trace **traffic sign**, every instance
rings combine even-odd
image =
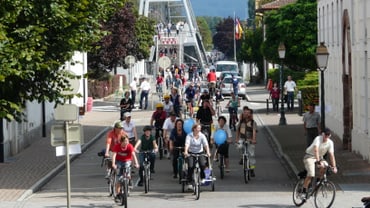
[[[161,68],[166,69],[171,66],[171,62],[170,58],[166,56],[162,56],[158,61],[158,63]]]
[[[65,146],[66,144],[66,140],[65,125],[61,124],[56,124],[51,126],[51,145],[55,147],[58,146]],[[67,129],[68,134],[68,138],[69,144],[76,144],[78,143],[83,144],[83,133],[81,124],[68,124],[68,131]]]

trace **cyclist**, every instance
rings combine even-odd
[[[209,144],[206,137],[205,136],[201,131],[202,126],[198,124],[194,124],[192,128],[192,132],[190,133],[186,136],[185,145],[184,155],[186,158],[188,165],[188,181],[191,181],[193,175],[193,171],[195,167],[194,161],[194,157],[189,156],[189,153],[196,154],[201,154],[205,152],[208,157],[210,157],[210,153]],[[200,158],[199,156],[199,164],[201,169],[201,173],[200,173],[202,181],[202,183],[205,176],[205,175],[204,171],[206,167],[207,163],[207,159],[205,156],[201,156]],[[191,185],[189,185],[189,188],[191,188]]]
[[[151,173],[155,173],[154,169],[155,159],[155,154],[158,150],[158,147],[155,139],[151,134],[152,127],[150,126],[145,126],[143,130],[145,132],[137,142],[135,146],[135,152],[146,151],[152,151],[152,155],[151,153],[149,159],[151,164],[150,165],[150,169]],[[143,186],[143,169],[144,155],[140,154],[139,157],[140,162],[140,166],[139,175],[140,179],[138,183],[138,186]],[[140,151],[139,149],[140,146]]]
[[[236,131],[236,124],[238,121],[237,112],[238,114],[238,108],[240,105],[240,100],[232,91],[231,94],[231,98],[226,106],[228,108],[229,114],[229,123],[230,129],[233,128],[234,128],[234,131]],[[234,124],[233,119],[235,119],[235,123]]]
[[[243,111],[239,125],[238,124],[236,134],[236,138],[235,142],[238,143],[240,138],[241,139],[245,142],[249,142],[248,146],[247,151],[250,157],[250,165],[251,171],[250,173],[252,177],[255,177],[255,172],[254,170],[256,165],[255,154],[256,135],[257,133],[257,125],[255,121],[253,119],[253,110],[248,108],[246,105],[243,109]],[[242,164],[242,158],[239,163],[240,164]]]
[[[172,130],[175,126],[175,122],[178,118],[174,112],[170,112],[169,114],[170,116],[165,120],[162,129],[163,127],[163,135],[164,141],[165,153],[167,151],[167,159],[170,159],[170,151],[169,151],[166,150],[169,150],[170,149],[166,147],[169,147],[168,142],[169,144],[169,137]]]
[[[191,83],[185,91],[186,103],[187,106],[189,110],[189,116],[192,117],[193,115],[193,105],[195,94],[194,83]]]
[[[212,102],[210,101],[211,99],[211,97],[209,93],[208,89],[204,89],[201,96],[199,97],[197,105],[200,106],[201,103],[202,105],[203,101],[205,100],[209,100],[210,102],[211,104]],[[202,100],[202,103],[201,102]]]
[[[207,135],[206,135],[208,143],[210,142],[211,128],[211,126],[213,122],[212,116],[215,115],[215,112],[212,106],[209,101],[210,100],[204,100],[202,105],[203,106],[198,109],[196,117],[198,124],[199,122],[202,126],[203,131],[201,132],[206,132]]]
[[[178,93],[178,88],[174,87],[173,87],[171,91],[170,98],[170,100],[173,104],[173,108],[175,113],[177,117],[181,117],[181,98],[179,94]]]
[[[130,92],[128,91],[127,90],[124,94],[124,98],[121,99],[120,104],[121,105],[119,105],[121,109],[120,112],[120,120],[123,121],[124,119],[124,113],[129,112],[131,112],[132,109],[134,104],[131,98],[130,97]]]
[[[163,125],[166,118],[166,112],[164,111],[163,110],[164,105],[161,103],[157,103],[156,106],[156,111],[153,112],[150,122],[150,126],[153,126],[153,122],[154,122],[154,126],[156,131],[155,132],[155,136],[157,144],[158,144],[158,141],[157,141],[160,135],[160,130],[162,130]]]
[[[232,75],[232,79],[233,91],[236,97],[237,96],[238,98],[238,91],[239,81],[237,77],[238,76]]]
[[[226,124],[226,119],[224,116],[220,116],[218,119],[218,125],[215,125],[215,131],[212,133],[211,138],[211,143],[214,143],[214,132],[218,130],[219,129],[221,129],[225,131],[227,135],[227,138],[223,144],[217,146],[217,148],[216,152],[214,156],[214,160],[217,161],[218,161],[217,156],[218,154],[222,154],[224,156],[225,160],[225,166],[226,172],[230,172],[229,165],[229,143],[231,143],[232,137],[232,135],[230,129]]]
[[[136,168],[139,168],[139,164],[136,156],[135,153],[134,147],[129,143],[129,138],[125,135],[121,136],[120,141],[121,143],[116,144],[113,148],[112,165],[113,169],[119,169],[119,171],[117,175],[117,180],[123,173],[123,168],[126,168],[131,166],[133,160]],[[119,183],[116,183],[116,193],[121,193],[120,192],[120,187]],[[120,195],[121,194],[119,194],[114,198],[119,199]],[[129,171],[129,177],[131,177]],[[129,186],[132,186],[132,184],[129,184]],[[131,183],[131,179],[130,182]]]
[[[170,112],[174,111],[173,103],[170,100],[170,96],[169,94],[165,94],[163,98],[164,98],[164,103],[163,101],[164,109],[165,113],[166,111],[166,116],[168,117],[170,116]]]
[[[207,78],[207,80],[209,84],[209,87],[211,96],[213,96],[215,92],[216,81],[217,81],[215,69],[213,69],[208,73]]]
[[[123,130],[127,133],[129,140],[130,144],[132,144],[134,146],[138,138],[137,135],[136,127],[134,123],[131,119],[131,114],[130,112],[126,112],[124,115],[125,119],[122,123]]]
[[[109,152],[112,151],[113,147],[117,144],[120,143],[120,139],[122,135],[127,135],[126,132],[123,131],[123,127],[121,121],[119,121],[115,123],[113,129],[107,133],[106,142],[105,157],[110,157],[110,156]]]
[[[307,176],[304,181],[302,193],[306,193],[304,196],[307,197],[307,190],[312,178],[315,176],[315,166],[316,164],[320,171],[320,179],[324,175],[327,162],[323,159],[324,155],[328,153],[331,163],[332,168],[334,173],[337,173],[336,162],[334,154],[334,142],[330,139],[331,135],[330,129],[326,128],[322,133],[322,134],[316,137],[310,146],[306,149],[305,153],[306,153],[303,160],[305,168],[307,171]]]
[[[173,156],[172,164],[173,166],[173,178],[177,178],[178,172],[178,163],[177,158],[178,158],[180,154],[180,150],[178,149],[176,149],[176,147],[180,147],[184,148],[185,144],[186,134],[183,128],[184,121],[180,119],[177,119],[175,123],[175,127],[176,128],[172,129],[170,136],[170,151],[172,152]]]

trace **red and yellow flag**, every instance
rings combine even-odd
[[[239,19],[235,18],[235,38],[236,40],[240,40],[242,38],[243,30],[240,23]]]

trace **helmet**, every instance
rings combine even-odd
[[[169,99],[170,97],[170,95],[168,94],[166,94],[162,97],[165,99]]]
[[[144,132],[148,130],[151,131],[152,129],[152,127],[150,126],[144,126],[143,130]]]
[[[156,106],[156,108],[163,108],[165,106],[161,103],[157,103]]]

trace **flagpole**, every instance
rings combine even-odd
[[[233,30],[234,38],[233,39],[234,43],[233,41],[234,45],[234,61],[236,62],[237,61],[236,58],[236,19],[235,10],[234,12],[234,32]]]

